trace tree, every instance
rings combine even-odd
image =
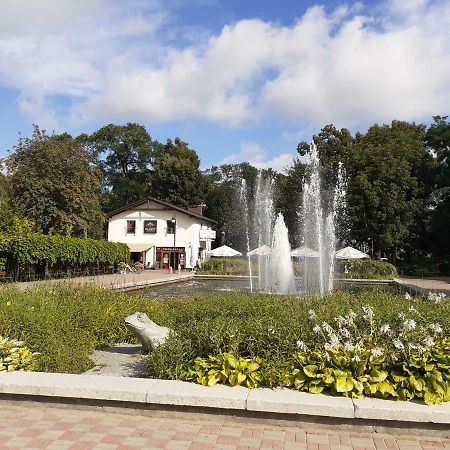
[[[450,122],[447,121],[447,116],[433,116],[434,123],[428,129],[425,138],[425,142],[435,155],[437,164],[436,171],[436,189],[434,197],[434,207],[431,213],[429,228],[431,246],[435,254],[441,256],[450,255],[450,240],[448,236],[450,228]]]
[[[165,145],[159,145],[158,149],[155,154],[152,177],[151,195],[160,199],[171,203],[178,206],[185,207],[204,203],[206,197],[207,185],[203,174],[200,170],[200,161],[196,151],[188,147],[188,143],[184,142],[178,138],[173,141],[168,139]]]
[[[373,125],[365,135],[357,134],[354,141],[351,163],[347,167],[349,181],[348,204],[352,221],[352,235],[359,242],[373,241],[375,253],[386,253],[394,264],[399,250],[406,245],[416,222],[426,206],[429,196],[430,188],[426,181],[433,164],[433,158],[423,145],[425,134],[425,126],[407,122],[393,121],[391,125]]]
[[[99,202],[101,176],[97,161],[81,147],[80,143],[67,134],[49,136],[35,125],[32,138],[20,138],[14,152],[7,160],[10,199],[16,214],[31,220],[45,233],[53,231],[68,236],[83,236],[99,234],[103,220]]]
[[[4,231],[12,222],[13,217],[13,213],[10,204],[8,192],[8,179],[4,174],[0,172],[0,231]]]
[[[102,201],[103,207],[106,211],[110,211],[129,203],[140,199],[148,195],[151,189],[151,174],[154,157],[159,144],[152,140],[144,126],[134,123],[128,123],[124,125],[117,125],[109,124],[89,136],[83,135],[78,138],[84,145],[88,151],[92,152],[102,160],[102,167],[104,176]]]
[[[306,164],[301,161],[300,158],[295,158],[287,171],[286,175],[280,173],[276,175],[275,192],[275,201],[276,209],[282,213],[287,227],[289,231],[289,238],[292,248],[300,246],[300,240],[302,223],[300,211],[302,200],[303,183],[306,171]]]

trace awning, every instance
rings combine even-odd
[[[147,251],[153,247],[154,247],[155,244],[143,243],[127,243],[128,248],[129,246],[130,252],[142,252]]]

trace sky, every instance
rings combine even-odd
[[[349,128],[353,132],[364,131],[373,123],[390,123],[393,119],[430,123],[433,115],[449,115],[450,104],[450,0],[393,0],[360,2],[283,0],[0,0],[0,157],[6,157],[20,135],[29,136],[35,123],[49,132],[90,133],[109,123],[137,122],[145,125],[152,138],[164,142],[168,138],[180,137],[199,153],[203,168],[220,164],[247,161],[258,167],[271,167],[280,171],[287,167],[295,155],[298,141],[309,141],[326,124]]]

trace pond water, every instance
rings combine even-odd
[[[135,292],[146,297],[161,300],[166,299],[183,298],[192,297],[196,295],[203,294],[234,292],[250,292],[249,283],[248,279],[202,279],[197,279],[176,283],[161,285],[143,289]],[[394,292],[396,289],[390,285],[370,285],[358,283],[347,283],[336,283],[338,289],[347,291],[356,292],[363,290],[372,289]]]

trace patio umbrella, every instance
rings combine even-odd
[[[225,245],[222,246],[217,248],[209,252],[208,255],[212,257],[227,257],[242,256],[242,253]]]
[[[267,256],[271,254],[271,250],[268,246],[264,244],[257,248],[247,253],[247,256]]]
[[[319,253],[316,251],[305,246],[303,246],[295,249],[291,251],[291,256],[294,257],[311,257],[316,258],[314,257],[319,257]]]
[[[348,246],[340,250],[335,253],[335,257],[338,259],[358,259],[371,258],[367,254],[360,251],[352,247]]]

